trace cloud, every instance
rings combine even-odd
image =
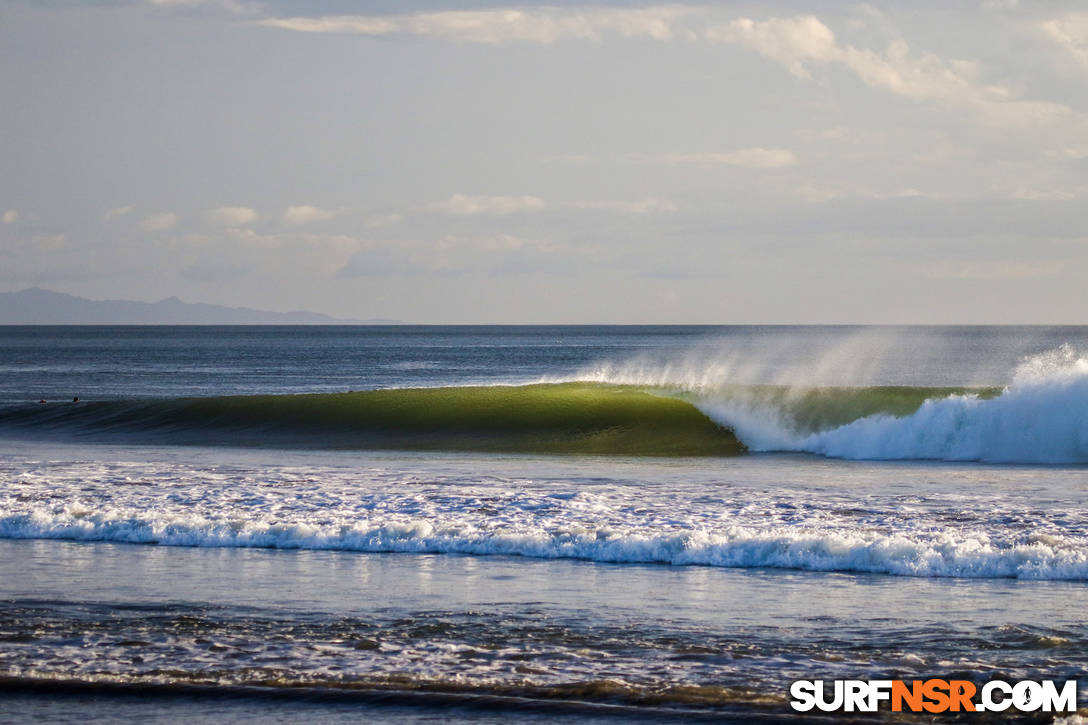
[[[795,165],[800,162],[795,153],[789,149],[754,147],[727,152],[670,153],[646,158],[649,162],[675,166],[689,165],[694,166],[712,166],[723,165],[763,169],[781,168]]]
[[[241,227],[252,223],[257,220],[258,214],[254,209],[246,207],[221,207],[208,212],[208,218],[214,223],[232,227]]]
[[[711,41],[736,44],[753,51],[781,65],[797,78],[810,79],[814,66],[835,65],[848,69],[867,85],[918,101],[931,101],[971,109],[984,121],[999,125],[1045,123],[1071,113],[1067,106],[1050,102],[1019,100],[1009,88],[981,82],[979,63],[963,60],[945,60],[932,53],[914,54],[905,40],[894,41],[882,52],[840,44],[829,27],[812,15],[788,18],[771,18],[762,22],[742,17],[725,25],[710,27],[705,34]]]
[[[18,219],[19,215],[16,210],[6,210],[2,216],[2,220],[4,224],[11,224],[15,223]]]
[[[249,228],[230,227],[226,232],[227,237],[245,246],[269,249],[276,248],[282,248],[285,244],[285,240],[282,235],[272,234],[260,234]]]
[[[177,222],[178,218],[176,214],[172,212],[164,212],[150,215],[143,220],[142,225],[146,230],[153,231],[162,231],[170,228]]]
[[[391,34],[399,31],[402,26],[394,19],[377,16],[342,16],[327,16],[312,18],[305,17],[267,18],[259,21],[259,25],[307,33],[353,34],[377,36]]]
[[[710,41],[737,43],[783,65],[791,73],[800,78],[811,78],[807,64],[813,62],[830,62],[841,52],[836,43],[834,33],[814,16],[789,18],[772,18],[766,21],[756,21],[746,18],[737,19],[726,25],[708,28],[705,35]]]
[[[547,206],[543,199],[535,196],[475,196],[460,194],[455,194],[448,199],[428,205],[431,210],[459,216],[505,216],[518,213],[531,212],[543,210]]]
[[[1081,65],[1088,69],[1088,14],[1073,14],[1062,18],[1055,18],[1042,24],[1043,30]]]
[[[301,205],[297,206],[289,206],[284,215],[284,221],[290,224],[299,225],[328,220],[334,216],[334,212],[330,210],[324,209],[309,205]]]
[[[677,211],[676,205],[670,201],[654,198],[648,198],[640,201],[592,201],[572,202],[569,206],[580,209],[598,210],[637,215],[661,212],[673,212]]]
[[[551,44],[564,39],[599,41],[606,34],[669,40],[680,34],[689,37],[693,34],[676,27],[676,20],[690,11],[684,6],[660,6],[643,8],[595,9],[565,10],[558,8],[463,10],[375,16],[341,15],[314,17],[273,17],[259,21],[261,25],[300,32],[348,34],[375,36],[398,34],[443,38],[460,42],[491,44],[520,41],[541,44]]]
[[[103,220],[108,221],[124,216],[132,212],[136,208],[132,205],[109,209],[103,216]]]

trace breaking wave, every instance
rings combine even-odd
[[[721,382],[721,372],[708,368],[702,376],[681,365],[651,370],[639,366],[599,368],[584,375],[589,379],[618,384],[648,383],[680,391],[712,419],[731,430],[750,452],[804,452],[845,459],[978,461],[995,463],[1088,464],[1088,358],[1067,345],[1023,360],[1009,385],[1000,388],[852,387],[813,387],[806,385],[734,385]]]
[[[827,386],[730,383],[710,368],[703,377],[678,368],[603,367],[580,374],[578,381],[515,385],[398,389],[329,394],[242,396],[19,406],[0,411],[0,427],[14,434],[79,436],[87,439],[120,438],[176,444],[670,456],[721,456],[752,452],[802,452],[847,459],[898,460],[919,459],[1037,464],[1088,464],[1088,359],[1067,345],[1047,353],[1026,359],[1006,387]]]
[[[1066,345],[1056,350],[1027,359],[1017,371],[1011,384],[1002,389],[987,389],[930,395],[910,414],[877,412],[834,427],[804,428],[785,406],[769,407],[750,401],[742,404],[710,402],[701,406],[712,418],[735,429],[739,439],[754,451],[799,451],[846,459],[897,460],[921,459],[999,463],[1088,464],[1088,360]]]
[[[719,529],[655,532],[652,527],[618,531],[602,528],[580,531],[576,527],[541,524],[509,530],[486,530],[473,520],[419,518],[394,521],[328,524],[302,523],[273,523],[236,517],[229,521],[145,512],[134,517],[70,507],[62,511],[42,510],[0,518],[0,538],[53,539],[206,547],[245,547],[414,553],[444,553],[578,559],[604,562],[875,573],[906,576],[1088,580],[1088,553],[1082,537],[1046,534],[1028,535],[1010,539],[976,532],[956,532],[832,530],[785,525],[765,526],[730,525]]]
[[[626,386],[582,383],[395,389],[329,394],[234,396],[141,401],[113,401],[22,406],[0,412],[0,426],[16,434],[79,436],[88,439],[121,439],[176,444],[363,449],[391,449],[681,456],[735,455],[744,451],[734,436],[688,402]]]

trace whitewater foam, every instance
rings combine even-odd
[[[1024,359],[1012,375],[1012,381],[997,394],[970,392],[945,394],[916,403],[917,409],[904,416],[881,411],[842,424],[808,429],[798,421],[799,413],[812,408],[813,396],[821,391],[809,385],[814,376],[801,376],[802,383],[780,381],[773,395],[758,387],[726,383],[734,372],[745,369],[734,360],[698,364],[690,359],[653,368],[637,361],[626,365],[602,365],[584,372],[585,379],[614,383],[654,385],[678,390],[691,395],[696,406],[719,424],[733,430],[737,438],[752,452],[788,451],[813,453],[835,458],[881,460],[921,459],[999,463],[1088,464],[1088,357],[1067,344],[1058,348]],[[878,389],[848,389],[870,395],[877,406]],[[824,377],[825,364],[819,364],[816,378]]]
[[[661,488],[633,480],[575,476],[536,480],[513,476],[480,477],[467,462],[464,473],[323,466],[296,468],[258,464],[253,467],[193,466],[176,462],[99,464],[29,461],[0,469],[5,485],[0,494],[0,538],[93,541],[176,546],[344,550],[366,552],[445,553],[581,559],[604,562],[878,573],[907,576],[1088,580],[1088,519],[1082,509],[1040,504],[1010,491],[964,494],[961,480],[955,493],[933,492],[908,496],[871,491],[860,499],[853,486],[844,494],[819,491],[819,473],[803,461],[806,483],[789,485],[790,468],[768,468],[766,484],[689,482],[684,470],[662,464],[658,474],[669,476]],[[919,469],[909,488],[921,491],[929,475]],[[524,469],[525,463],[509,462],[512,470]],[[646,463],[630,470],[647,471]]]
[[[197,516],[137,515],[126,511],[49,513],[40,509],[31,513],[0,518],[0,538],[53,539],[209,547],[248,547],[414,553],[447,553],[581,559],[613,563],[641,563],[877,573],[913,576],[1088,580],[1088,549],[1083,541],[1068,537],[1028,538],[1013,543],[999,542],[980,531],[971,536],[840,532],[805,528],[728,526],[716,531],[696,529],[661,534],[604,528],[530,526],[512,530],[490,530],[473,521],[434,521],[420,518],[323,524],[236,520],[224,522]]]
[[[898,418],[880,415],[865,418],[830,431],[820,432],[795,441],[791,449],[850,459],[928,459],[1016,463],[1075,464],[1088,462],[1088,360],[1066,345],[1059,349],[1026,360],[1017,371],[1013,383],[994,399],[983,399],[976,395],[954,395],[925,402],[914,415]]]

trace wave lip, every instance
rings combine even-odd
[[[1075,375],[1061,374],[1015,382],[994,398],[984,399],[976,395],[952,395],[945,398],[927,400],[914,414],[905,417],[875,416],[861,419],[833,430],[814,434],[798,442],[797,449],[835,457],[862,459],[929,459],[1007,463],[1088,464],[1088,374]]]
[[[729,430],[709,419],[691,403],[631,387],[588,383],[535,384],[531,385],[393,389],[331,394],[233,396],[147,401],[120,401],[21,407],[0,413],[0,425],[14,431],[100,438],[123,438],[168,443],[375,449],[435,450],[678,456],[737,455],[745,450]]]
[[[815,434],[799,442],[797,449],[835,457],[858,459],[928,459],[1009,463],[1075,464],[1088,461],[1088,379],[1073,382],[1008,390],[996,399],[984,400],[972,395],[959,395],[925,402],[915,414],[902,418],[876,416],[859,420],[834,430]]]
[[[828,390],[781,390],[773,396],[706,396],[697,404],[712,418],[733,428],[741,441],[752,451],[789,451],[813,453],[835,458],[871,460],[931,460],[1037,464],[1088,464],[1088,359],[1065,346],[1024,361],[1010,385],[1002,389],[908,389],[889,388],[845,389],[832,395]],[[845,412],[862,413],[851,418],[841,415]]]

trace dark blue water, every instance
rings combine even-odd
[[[865,369],[850,372],[864,379],[835,381],[841,384],[886,384],[931,385],[1002,384],[1021,357],[1069,343],[1088,344],[1088,327],[884,327],[667,326],[0,326],[0,404],[79,398],[90,400],[266,393],[327,392],[381,388],[533,381],[548,377],[570,377],[592,366],[641,360],[658,367],[699,358],[711,363],[725,358],[770,380],[795,372],[802,377],[811,372],[814,362],[837,352],[846,362],[867,356]]]
[[[0,328],[0,402],[25,402],[32,399],[64,399],[77,395],[85,399],[108,399],[258,393],[322,392],[528,379],[572,370],[598,359],[621,358],[646,350],[681,349],[716,332],[712,327],[583,327],[285,326],[138,326],[16,326]]]

